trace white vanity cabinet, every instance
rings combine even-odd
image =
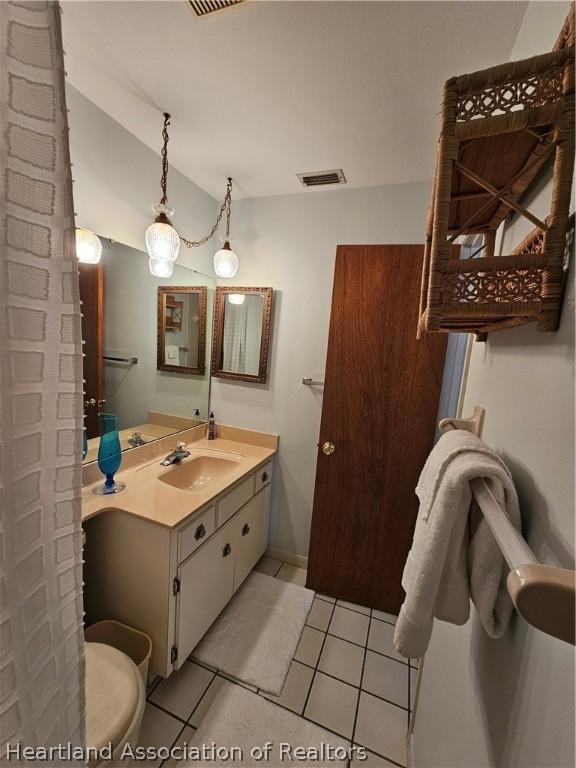
[[[116,510],[110,510],[86,521],[85,580],[85,598],[88,623],[108,618],[116,619],[145,632],[152,638],[151,674],[166,677],[181,666],[253,568],[267,548],[270,507],[272,464],[271,460],[234,484],[208,505],[196,511],[174,529]]]

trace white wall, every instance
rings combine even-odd
[[[436,621],[431,645],[425,661],[414,736],[414,765],[418,768],[441,767],[520,766],[537,768],[574,766],[574,648],[538,632],[516,616],[506,637],[499,641],[488,640],[475,617],[462,629]],[[574,569],[574,271],[572,267],[559,332],[541,335],[530,325],[493,334],[486,344],[474,343],[462,411],[466,416],[477,403],[487,409],[483,438],[503,455],[513,473],[520,499],[525,534],[532,549],[543,562]],[[550,49],[567,10],[567,4],[531,3],[515,51],[515,58]],[[518,218],[506,231],[502,251],[508,252],[532,227]],[[546,213],[549,200],[549,180],[536,192],[529,207],[542,218]]]
[[[124,244],[145,252],[144,233],[154,217],[151,206],[160,200],[162,114],[158,116],[158,155],[67,83],[66,90],[67,106],[69,110],[70,140],[76,224]],[[218,207],[218,202],[171,166],[167,183],[169,202],[175,210],[173,222],[178,231],[189,239],[199,239],[209,231],[215,219]],[[189,250],[182,245],[179,262],[211,275],[214,240],[207,245]],[[223,178],[223,192],[226,182]]]
[[[423,243],[430,184],[421,184],[323,191],[311,190],[302,194],[245,200],[235,203],[232,219],[234,246],[240,260],[239,273],[231,283],[241,286],[272,286],[275,290],[275,306],[268,382],[264,386],[213,379],[211,400],[217,420],[230,424],[279,433],[280,447],[274,483],[271,547],[307,556],[314,486],[317,448],[322,402],[322,390],[301,385],[302,376],[323,380],[327,345],[335,255],[338,244],[383,243]],[[369,416],[358,414],[358,427],[370,431]]]

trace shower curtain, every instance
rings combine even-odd
[[[79,291],[74,243],[74,222],[64,87],[64,76],[59,7],[55,2],[0,2],[0,504],[0,764],[5,764],[7,744],[84,746],[84,673],[80,493],[81,489],[82,367]],[[56,759],[43,765],[66,765],[66,760]]]

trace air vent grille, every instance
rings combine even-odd
[[[245,0],[189,0],[189,3],[197,16],[201,17],[225,9],[243,2]]]
[[[346,179],[342,169],[334,169],[325,171],[309,173],[297,174],[297,176],[301,182],[305,187],[312,187],[339,184],[346,184]]]

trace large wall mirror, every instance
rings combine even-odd
[[[216,292],[214,319],[214,334],[212,350],[212,375],[220,378],[259,383],[265,383],[267,375],[268,357],[273,288],[230,288],[217,287]]]
[[[157,349],[157,370],[184,374],[194,374],[203,375],[205,371],[205,353],[207,290],[206,286],[195,287],[185,286],[160,286],[158,290],[158,326]]]
[[[210,360],[215,282],[211,277],[177,264],[170,279],[157,279],[150,274],[147,254],[102,237],[103,255],[99,264],[80,264],[80,291],[82,300],[84,352],[84,399],[88,445],[85,462],[96,460],[99,441],[99,411],[115,414],[118,418],[122,449],[127,449],[206,422],[209,408],[210,374],[204,359]],[[164,329],[164,366],[158,366],[158,304],[159,288],[163,295],[174,297],[171,330]],[[177,347],[177,358],[173,359],[174,351]]]

